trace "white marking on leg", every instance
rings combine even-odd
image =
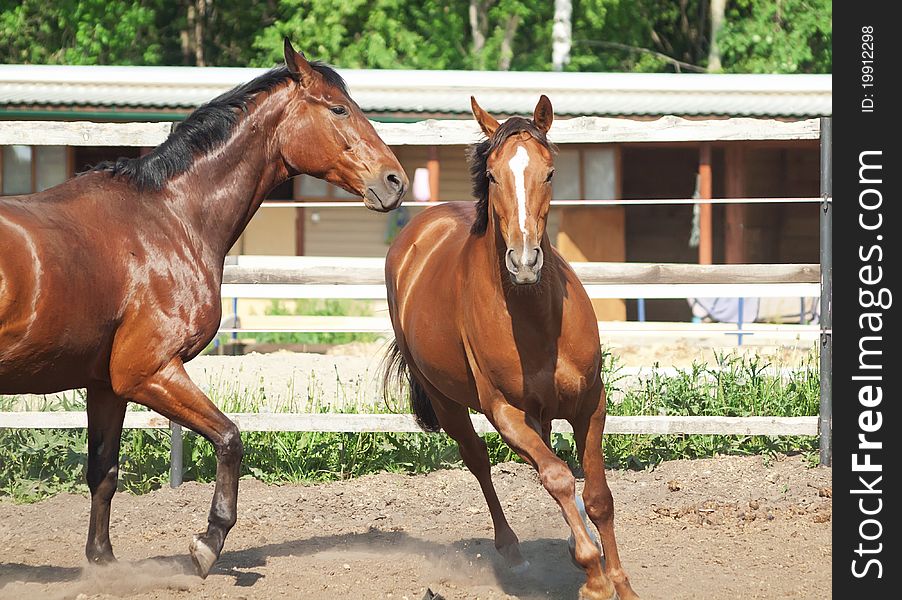
[[[515,190],[518,206],[518,217],[519,227],[523,236],[523,257],[525,260],[527,253],[526,207],[525,170],[529,162],[528,152],[521,144],[509,162],[509,166],[514,176]]]

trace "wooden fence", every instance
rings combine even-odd
[[[590,263],[573,265],[593,298],[821,296],[821,324],[810,332],[821,339],[821,417],[612,417],[608,418],[608,433],[695,433],[749,435],[821,435],[821,461],[829,464],[832,415],[829,381],[832,356],[831,309],[832,257],[823,242],[832,232],[830,136],[830,120],[781,121],[743,118],[700,120],[666,117],[651,121],[588,117],[556,121],[550,137],[554,143],[702,142],[756,140],[821,139],[822,197],[801,200],[822,202],[821,231],[821,269],[816,265],[669,265]],[[225,265],[224,297],[385,297],[380,259],[352,259],[352,263],[339,259],[284,257],[264,259],[240,257]],[[170,131],[169,123],[105,123],[0,121],[0,144],[152,147],[163,141]],[[410,415],[280,414],[232,414],[244,431],[417,431]],[[479,139],[478,127],[470,121],[426,121],[415,123],[373,123],[377,131],[390,145],[469,144]],[[17,413],[0,413],[0,428],[73,428],[87,425],[84,413]],[[152,412],[129,411],[124,426],[134,428],[167,428],[171,423]],[[473,416],[478,432],[491,430],[483,416]],[[555,422],[555,431],[567,431],[567,424]],[[172,460],[182,460],[175,449]]]

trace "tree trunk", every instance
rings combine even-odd
[[[572,38],[572,4],[571,0],[555,0],[555,5],[554,20],[552,34],[552,69],[555,71],[562,71],[565,65],[569,63]]]
[[[473,42],[472,53],[473,51],[474,64],[477,69],[485,69],[485,61],[484,50],[488,27],[488,17],[487,13],[490,0],[470,0],[469,7],[469,18]]]
[[[707,68],[708,72],[718,72],[722,70],[721,57],[718,42],[718,37],[725,19],[725,12],[726,0],[710,0],[710,6],[711,36],[708,58],[708,64]]]
[[[186,12],[186,23],[184,28],[180,30],[180,38],[183,64],[188,65],[192,64],[192,57],[193,53],[192,46],[192,38],[194,26],[195,14],[195,9],[193,4],[189,3],[185,6]]]
[[[513,51],[512,46],[520,20],[519,15],[513,14],[508,19],[505,30],[504,37],[502,41],[498,66],[499,70],[506,71],[510,69],[511,61],[513,57]]]
[[[205,23],[207,11],[207,0],[195,0],[196,6],[196,17],[194,21],[194,53],[196,66],[206,66],[204,50],[204,39]]]

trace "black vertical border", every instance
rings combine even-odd
[[[900,221],[898,217],[899,181],[901,177],[899,123],[902,55],[899,42],[902,32],[891,14],[899,8],[897,2],[834,2],[833,55],[833,249],[834,271],[833,302],[833,372],[821,374],[833,380],[833,554],[834,596],[872,599],[899,598],[901,533],[897,527],[900,495],[889,490],[902,488],[898,463],[902,458],[902,418],[899,411],[900,397],[898,353],[898,310],[894,303],[902,302],[898,292]],[[863,373],[859,366],[861,336],[876,335],[860,323],[862,313],[881,312],[882,341],[868,341],[868,347],[883,353],[868,360],[882,363],[882,369],[865,371],[882,375],[882,380],[872,383],[882,388],[882,401],[877,407],[864,407],[858,397],[864,382],[852,378]],[[859,224],[860,214],[874,224],[877,211],[863,211],[859,205],[859,193],[874,186],[859,183],[859,155],[865,151],[881,151],[882,182],[876,185],[884,199],[878,210],[883,220],[880,229],[868,231]],[[868,440],[881,442],[882,449],[859,450],[860,419],[866,410],[880,411],[881,429],[866,434]],[[888,309],[861,307],[861,290],[877,291],[884,287],[894,294]],[[867,452],[872,462],[881,465],[881,472],[852,472],[854,453],[862,463]],[[877,266],[882,267],[882,279],[878,284],[864,285],[860,280],[860,269],[871,264],[867,277],[873,277]],[[862,35],[868,26],[873,28],[873,63],[863,62],[870,59]],[[873,65],[874,87],[864,87],[862,66]],[[873,113],[861,110],[864,99],[874,100]],[[866,484],[881,493],[861,494]],[[867,510],[881,509],[875,515],[864,515],[860,501]],[[876,414],[866,416],[872,426]],[[866,565],[870,558],[880,561],[876,564]],[[880,522],[863,525],[868,518]],[[853,569],[865,574],[856,578]],[[873,203],[875,196],[869,193],[868,201]]]

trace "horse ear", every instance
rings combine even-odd
[[[545,133],[547,133],[551,126],[554,118],[552,106],[548,97],[542,94],[534,110],[533,120],[536,126]]]
[[[285,63],[289,70],[291,72],[298,76],[300,81],[303,85],[307,85],[311,81],[313,70],[309,63],[303,54],[296,51],[293,47],[287,35],[284,39],[284,53]]]
[[[471,106],[474,117],[487,137],[491,138],[499,126],[499,122],[491,115],[480,107],[476,101],[475,97],[471,96]]]

